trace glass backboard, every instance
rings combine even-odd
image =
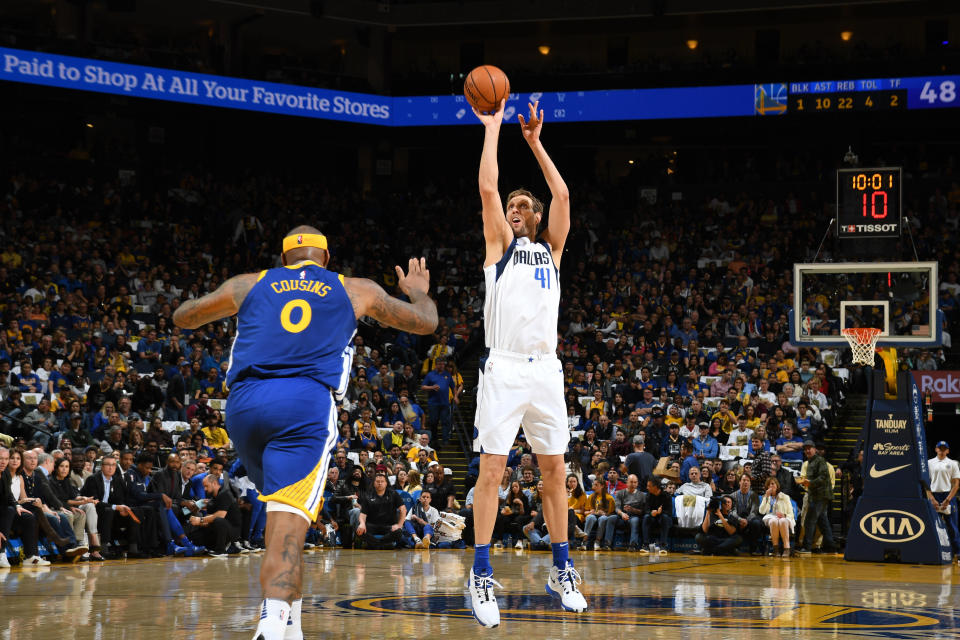
[[[936,262],[864,262],[860,263],[822,263],[794,265],[794,297],[790,323],[791,342],[797,346],[847,346],[840,330],[853,327],[876,327],[882,330],[877,345],[925,347],[940,345],[941,329],[937,305],[938,272]]]

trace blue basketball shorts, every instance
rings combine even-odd
[[[257,379],[249,378],[236,383],[231,389],[226,408],[226,426],[231,439],[250,478],[258,488],[260,501],[281,503],[301,510],[311,521],[315,521],[322,506],[322,497],[331,455],[337,440],[337,414],[332,392],[327,386],[308,378]]]

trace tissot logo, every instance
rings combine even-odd
[[[865,225],[855,225],[857,232],[883,232],[894,231],[898,228],[896,224],[867,224]]]
[[[878,510],[870,513],[861,518],[859,525],[862,532],[869,537],[882,542],[895,543],[904,543],[917,539],[925,532],[925,525],[919,517],[908,512],[897,510]]]

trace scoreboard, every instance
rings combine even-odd
[[[861,111],[922,109],[960,106],[957,96],[957,78],[944,76],[936,77],[871,79],[793,83],[788,83],[788,113],[800,114]]]
[[[841,239],[854,239],[899,237],[901,232],[901,220],[902,172],[900,167],[841,169],[837,171],[837,237]]]

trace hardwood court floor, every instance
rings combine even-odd
[[[498,629],[484,630],[472,619],[462,583],[472,560],[472,551],[381,551],[317,550],[306,553],[303,629],[307,638],[509,638],[513,639],[568,638],[756,639],[763,638],[960,638],[960,572],[956,567],[847,563],[837,556],[810,556],[788,560],[748,557],[730,558],[675,555],[648,557],[627,553],[575,552],[575,561],[584,578],[583,590],[592,609],[584,614],[563,613],[544,592],[545,575],[551,560],[549,552],[494,551],[495,577],[506,587],[498,593],[503,622]],[[155,640],[168,638],[251,639],[259,600],[258,574],[260,555],[214,559],[167,559],[56,566],[29,570],[0,570],[0,640],[37,639]]]

